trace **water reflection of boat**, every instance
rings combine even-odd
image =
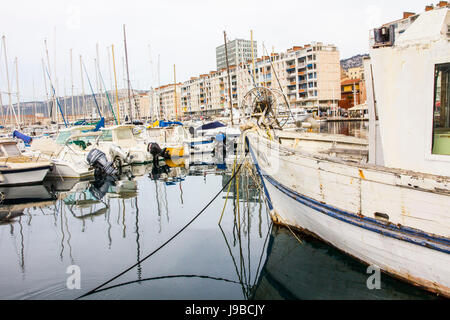
[[[33,207],[43,207],[51,205],[55,201],[55,197],[44,185],[31,185],[33,186],[4,187],[0,188],[0,194],[1,198],[0,207],[0,221],[9,221],[24,214],[25,209]]]
[[[41,185],[20,186],[14,187],[0,187],[1,204],[8,204],[13,203],[15,204],[32,202],[46,200],[50,200],[54,199],[54,198],[49,191],[45,186],[41,184]]]
[[[88,181],[83,181],[76,184],[70,191],[60,195],[60,197],[63,201],[66,207],[72,214],[75,218],[82,219],[99,215],[104,214],[106,211],[108,206],[91,191],[91,183]]]
[[[367,274],[366,266],[349,257],[324,243],[316,240],[303,238],[301,245],[287,229],[274,226],[269,242],[266,260],[252,298],[256,300],[295,299],[401,299],[431,299],[436,297],[417,288],[382,274],[381,278],[381,289],[369,290],[366,285],[368,277],[372,274]]]

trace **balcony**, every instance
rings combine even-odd
[[[295,65],[291,65],[293,66],[287,66],[287,67],[286,71],[289,72],[294,72],[295,70]]]

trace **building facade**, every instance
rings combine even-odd
[[[120,119],[128,120],[135,119],[133,120],[142,119],[147,119],[150,115],[150,98],[149,93],[145,93],[131,92],[131,104],[129,101],[128,96],[119,97],[119,115]],[[116,113],[116,110],[113,111]]]
[[[227,42],[228,60],[230,66],[235,66],[241,63],[252,59],[252,44],[251,40],[236,39],[230,42]],[[225,49],[225,44],[217,47],[216,50],[216,66],[217,70],[219,70],[227,67]],[[253,56],[256,60],[257,56],[257,41],[253,41]]]
[[[183,111],[181,101],[181,83],[175,84],[170,84],[158,87],[149,91],[149,104],[150,120],[175,120],[180,119],[183,115]]]
[[[246,59],[242,52],[241,61],[238,65],[229,67],[230,91],[228,87],[228,68],[223,68],[191,78],[179,86],[178,102],[179,112],[188,117],[224,114],[230,114],[230,103],[234,109],[240,108],[246,93],[252,88],[259,86],[281,90],[286,94],[291,108],[301,107],[306,109],[326,111],[337,107],[338,102],[341,98],[341,88],[340,83],[341,73],[339,53],[335,45],[324,45],[320,42],[302,46],[297,46],[281,53],[275,53],[255,59],[255,63],[250,59]],[[155,93],[150,99],[152,105],[157,107],[150,107],[152,113],[156,115],[156,110],[160,112],[161,118],[174,119],[174,110],[173,84],[155,89]],[[160,93],[164,97],[162,102],[158,97]]]

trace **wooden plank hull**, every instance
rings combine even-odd
[[[275,221],[307,231],[351,256],[367,264],[376,266],[388,273],[431,291],[450,297],[450,240],[449,236],[450,198],[448,179],[442,177],[436,181],[435,177],[372,167],[360,164],[351,164],[284,149],[274,142],[261,138],[255,134],[249,134],[250,152],[264,183],[266,195]]]

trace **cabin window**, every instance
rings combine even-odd
[[[112,131],[110,130],[104,130],[102,134],[102,140],[105,141],[112,141]]]
[[[14,144],[4,144],[3,146],[4,150],[8,157],[12,157],[19,156],[21,155],[20,151],[16,145]]]
[[[436,65],[435,70],[434,104],[433,109],[433,136],[432,153],[440,155],[450,155],[450,82],[450,63]]]
[[[133,135],[131,130],[118,130],[116,134],[117,134],[117,139],[120,140],[128,140],[133,139]]]
[[[58,136],[56,140],[56,143],[60,145],[63,145],[66,141],[71,135],[71,132],[69,131],[61,131]]]

